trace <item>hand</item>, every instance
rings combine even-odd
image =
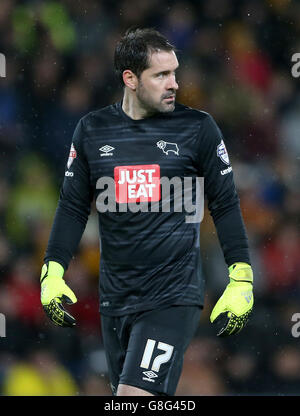
[[[70,313],[65,310],[62,304],[63,301],[70,305],[77,302],[77,298],[71,289],[68,287],[63,279],[64,269],[60,264],[54,261],[49,261],[48,263],[43,265],[41,275],[41,302],[46,313],[53,323],[59,326],[66,327],[72,327],[76,325],[76,320]]]
[[[246,325],[253,308],[253,274],[251,266],[246,263],[238,262],[229,267],[229,272],[230,282],[227,286],[223,294],[216,304],[211,314],[210,319],[212,323],[220,320],[225,317],[226,321],[222,328],[218,333],[217,336],[226,336],[236,334]]]

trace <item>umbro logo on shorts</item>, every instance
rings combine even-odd
[[[152,371],[146,371],[142,373],[148,377],[143,377],[142,379],[146,381],[154,382],[156,381],[152,379],[159,376],[158,375]]]

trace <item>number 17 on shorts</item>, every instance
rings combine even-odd
[[[159,376],[155,373],[159,372],[161,364],[168,362],[171,358],[174,348],[174,346],[162,342],[158,342],[152,339],[148,339],[146,345],[140,366],[141,368],[149,370],[147,371],[142,371],[145,377],[141,378],[146,381],[154,382],[154,379]],[[155,347],[159,350],[163,351],[161,354],[157,355],[153,361],[152,365],[150,370],[151,361]]]

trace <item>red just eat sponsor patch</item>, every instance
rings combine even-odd
[[[160,166],[156,163],[151,165],[116,166],[114,169],[114,174],[116,198],[116,202],[121,203],[130,203],[158,201],[160,200]]]

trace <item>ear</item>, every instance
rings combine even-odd
[[[138,80],[135,74],[130,70],[127,70],[123,71],[123,81],[125,85],[126,86],[132,90],[135,91],[136,89],[138,84]]]

